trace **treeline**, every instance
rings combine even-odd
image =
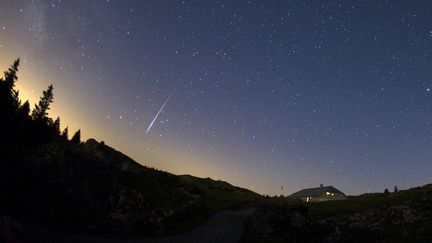
[[[19,91],[14,87],[18,79],[17,73],[19,69],[20,59],[17,59],[9,69],[4,72],[4,77],[0,79],[0,115],[3,128],[0,138],[0,144],[2,149],[8,154],[27,146],[33,146],[46,143],[59,138],[69,141],[68,126],[61,132],[60,123],[60,118],[58,117],[54,120],[48,116],[48,112],[54,99],[53,86],[49,85],[48,89],[43,92],[39,101],[31,112],[29,101],[22,102],[19,96]],[[81,143],[81,133],[79,129],[72,137],[70,141],[74,143]]]
[[[39,101],[32,110],[29,101],[21,101],[16,85],[18,79],[17,75],[21,61],[17,59],[4,73],[4,77],[0,78],[0,199],[0,218],[3,214],[24,219],[32,218],[37,221],[52,211],[54,215],[46,216],[52,221],[58,220],[62,212],[68,211],[64,208],[58,209],[61,205],[72,202],[71,195],[65,196],[63,190],[71,190],[72,186],[66,183],[71,178],[65,179],[69,175],[78,168],[64,164],[74,160],[78,165],[80,152],[85,147],[80,138],[81,134],[79,129],[70,139],[68,127],[61,131],[60,117],[53,119],[49,117],[48,113],[54,101],[54,89],[51,84],[42,94]]]

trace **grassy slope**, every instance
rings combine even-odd
[[[46,227],[75,232],[94,234],[106,234],[124,236],[169,234],[187,229],[200,223],[213,213],[220,210],[244,208],[259,200],[261,196],[251,191],[233,186],[225,182],[198,178],[191,176],[176,176],[172,174],[143,166],[121,153],[93,139],[79,145],[59,139],[53,141],[35,148],[27,148],[28,152],[17,161],[8,165],[3,164],[2,179],[2,186],[6,186],[7,199],[1,202],[0,213]]]
[[[246,224],[246,230],[242,238],[242,242],[432,242],[432,183],[424,186],[402,191],[395,193],[373,193],[356,196],[351,196],[346,200],[309,203],[304,203],[286,198],[271,198],[257,208],[256,212]]]
[[[366,212],[380,208],[386,208],[394,206],[407,205],[419,210],[432,210],[431,206],[432,200],[432,184],[429,184],[422,187],[413,188],[408,190],[400,191],[396,193],[370,193],[357,196],[349,196],[347,200],[333,201],[329,201],[317,203],[304,204],[309,208],[310,216],[319,217],[350,213],[361,213]]]

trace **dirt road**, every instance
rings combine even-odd
[[[218,213],[213,216],[203,225],[189,232],[179,235],[172,236],[170,237],[166,237],[149,242],[165,243],[172,242],[221,242],[225,243],[238,242],[239,239],[243,231],[243,226],[245,219],[253,212],[250,210],[243,211],[227,211]]]

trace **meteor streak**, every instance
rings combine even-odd
[[[147,133],[149,132],[154,123],[157,119],[157,118],[162,111],[165,106],[173,94],[172,92],[165,101],[162,106],[159,110],[154,118],[147,129],[146,132]]]

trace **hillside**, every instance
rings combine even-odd
[[[303,204],[299,202],[286,199],[270,200],[258,208],[248,222],[246,231],[243,236],[243,242],[432,242],[432,184],[393,193],[381,193],[365,194],[358,196],[351,196],[346,200],[320,202]]]
[[[225,182],[188,176],[176,176],[165,172],[142,166],[123,154],[102,143],[91,139],[84,143],[74,145],[66,141],[58,140],[40,146],[24,160],[14,166],[2,167],[1,174],[2,179],[1,184],[6,193],[1,205],[2,214],[15,217],[41,226],[73,232],[107,234],[120,236],[153,235],[165,234],[189,228],[203,221],[214,212],[221,210],[245,208],[257,201],[261,196],[250,191],[233,186]]]
[[[21,222],[55,230],[76,233],[127,237],[164,235],[186,230],[201,223],[211,215],[220,210],[245,208],[250,206],[260,199],[260,195],[244,189],[233,186],[225,182],[198,178],[191,176],[179,176],[143,166],[115,149],[93,139],[81,142],[79,130],[69,140],[67,128],[60,132],[60,119],[53,120],[48,115],[49,106],[53,101],[53,87],[49,86],[32,112],[28,102],[21,102],[18,91],[14,89],[19,65],[18,59],[0,80],[0,111],[2,122],[0,130],[0,189],[2,194],[0,202],[0,216],[14,218]]]

